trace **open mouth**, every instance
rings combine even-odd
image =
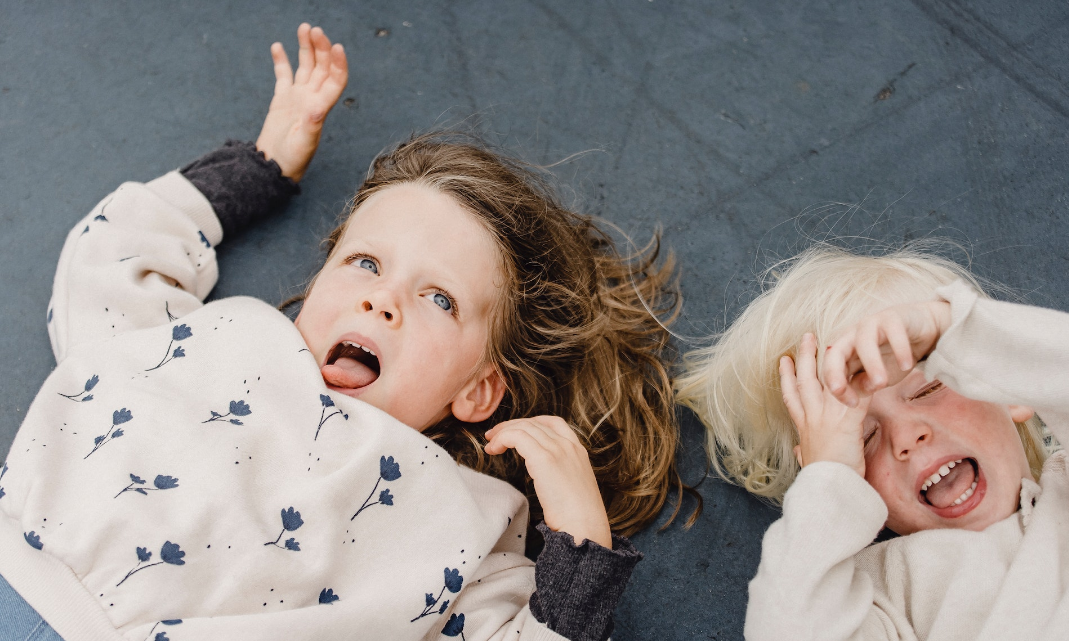
[[[983,480],[976,459],[964,458],[945,463],[922,483],[920,490],[921,500],[940,512],[947,511],[947,516],[958,516],[968,511],[978,503],[983,493]]]
[[[343,340],[334,346],[329,353],[325,363],[321,369],[322,375],[326,383],[335,388],[354,390],[362,388],[374,382],[379,376],[381,370],[379,360],[374,351],[367,347],[353,341]]]

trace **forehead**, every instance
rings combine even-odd
[[[491,233],[476,216],[458,203],[454,198],[431,186],[415,183],[402,183],[385,188],[373,194],[352,213],[337,248],[344,253],[356,250],[384,253],[376,257],[383,261],[404,261],[406,265],[418,265],[437,271],[439,276],[468,281],[476,275],[500,284],[502,256]]]

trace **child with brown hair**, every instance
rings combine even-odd
[[[278,83],[257,145],[234,143],[147,184],[127,183],[102,201],[68,236],[57,270],[47,324],[58,364],[27,413],[0,480],[0,608],[14,614],[0,622],[0,636],[13,636],[19,623],[68,639],[266,639],[325,638],[606,639],[612,628],[611,613],[640,554],[616,532],[631,533],[654,518],[676,476],[672,461],[676,436],[664,356],[668,335],[647,308],[668,313],[675,305],[671,265],[657,265],[655,247],[633,262],[622,259],[592,220],[563,208],[538,174],[471,141],[444,134],[415,137],[376,159],[345,220],[330,237],[327,262],[312,282],[295,323],[254,298],[230,298],[203,304],[217,277],[214,245],[288,199],[309,165],[326,116],[348,81],[345,53],[319,30],[302,24],[296,75],[279,43],[271,48]],[[523,557],[529,509],[524,493],[539,503],[545,547],[536,565]]]
[[[1069,628],[1069,591],[1064,577],[1069,569],[1069,474],[1064,450],[1049,455],[1035,411],[1063,444],[1069,436],[1069,314],[989,299],[969,271],[932,253],[910,249],[870,257],[821,245],[777,268],[774,280],[713,345],[689,357],[689,374],[680,380],[680,395],[705,421],[717,471],[754,493],[783,504],[783,515],[765,534],[759,571],[751,583],[745,630],[748,639],[1062,639]],[[884,526],[902,536],[872,544]]]

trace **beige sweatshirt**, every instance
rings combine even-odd
[[[533,618],[526,604],[535,587],[533,564],[524,557],[527,500],[508,484],[459,466],[431,440],[366,403],[328,391],[298,331],[286,317],[259,300],[238,297],[202,304],[218,275],[213,247],[223,234],[206,198],[176,171],[147,184],[127,183],[110,195],[70,232],[58,265],[47,322],[58,365],[42,387],[16,437],[0,479],[0,574],[68,641],[170,639],[414,639],[448,637],[475,639],[564,639]]]
[[[766,532],[759,571],[751,583],[745,631],[748,640],[819,639],[1039,640],[1069,638],[1069,475],[1065,451],[1049,457],[1039,484],[1024,478],[1019,512],[981,532],[949,529],[929,530],[870,545],[888,517],[886,507],[874,489],[846,465],[825,462],[805,466],[786,495],[783,516]],[[1060,442],[1069,444],[1069,314],[978,298],[974,290],[958,281],[938,292],[951,303],[953,323],[926,362],[925,373],[970,398],[1003,404],[1022,404],[1034,407]]]

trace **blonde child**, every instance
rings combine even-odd
[[[759,571],[751,583],[745,631],[748,639],[1063,639],[1068,630],[1069,475],[1064,451],[1048,456],[1034,410],[1063,443],[1069,436],[1069,314],[991,300],[965,268],[931,254],[907,249],[874,258],[820,246],[795,259],[711,347],[690,356],[688,376],[680,382],[681,398],[704,418],[719,472],[757,495],[783,503],[783,516],[766,532]],[[902,536],[872,545],[883,526]]]
[[[639,298],[659,306],[671,298],[670,268],[622,260],[590,220],[562,208],[537,174],[478,145],[441,135],[418,136],[377,158],[345,219],[329,239],[329,254],[294,323],[260,300],[234,298],[202,303],[217,279],[214,245],[294,194],[317,145],[323,122],[347,82],[346,54],[317,28],[301,25],[296,75],[279,43],[271,46],[278,84],[257,145],[235,142],[149,184],[126,183],[71,230],[58,265],[47,323],[58,366],[43,386],[17,436],[0,480],[0,604],[11,615],[0,626],[7,639],[19,624],[67,639],[325,639],[330,638],[607,639],[612,612],[639,554],[612,530],[630,532],[654,517],[671,482],[674,441],[671,400],[661,356],[667,337]],[[545,548],[536,566],[523,556],[529,512],[524,493],[539,500]]]

